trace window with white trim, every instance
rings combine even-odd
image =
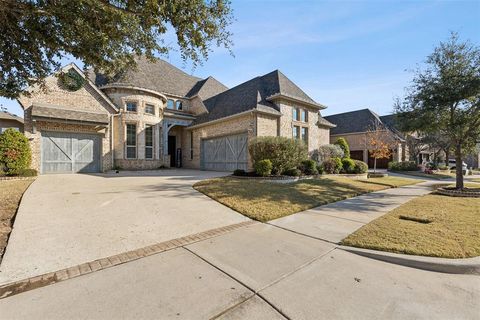
[[[145,159],[153,159],[154,157],[154,142],[153,144],[154,138],[154,127],[151,125],[146,125],[145,130]]]
[[[129,159],[135,159],[136,157],[136,147],[137,143],[136,128],[136,124],[126,124],[126,158]]]

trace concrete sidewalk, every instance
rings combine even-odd
[[[378,191],[326,205],[314,208],[295,214],[274,220],[268,223],[301,234],[306,235],[334,243],[338,243],[347,236],[364,225],[394,209],[404,203],[416,197],[424,195],[432,191],[431,185],[439,182],[428,181],[414,185]]]
[[[336,249],[332,244],[300,235],[272,226],[255,224],[218,237],[120,265],[107,269],[16,295],[0,300],[0,313],[4,319],[202,319],[431,319],[476,319],[480,313],[480,276],[442,274],[408,268],[370,259]]]

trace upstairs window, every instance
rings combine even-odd
[[[155,109],[154,105],[148,104],[146,104],[145,107],[145,113],[154,115],[155,113]]]
[[[136,141],[137,143],[136,134],[136,124],[126,124],[126,158],[129,159],[135,159],[136,157]]]
[[[127,102],[126,105],[126,111],[133,112],[137,112],[137,103],[133,102]]]
[[[183,108],[182,101],[178,100],[175,102],[175,103],[176,110],[182,110]]]
[[[293,108],[293,113],[292,117],[294,121],[298,121],[300,120],[299,109],[297,108]]]
[[[175,109],[175,105],[174,100],[170,99],[168,99],[167,102],[167,109],[173,109],[171,110]]]
[[[308,112],[306,110],[302,109],[300,113],[300,121],[304,122],[308,122]]]

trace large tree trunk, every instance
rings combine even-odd
[[[456,167],[456,189],[463,189],[464,187],[464,183],[462,165],[462,154],[461,145],[457,144],[455,149]]]

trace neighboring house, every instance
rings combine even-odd
[[[25,131],[24,130],[24,119],[6,111],[0,111],[0,133],[1,133],[7,129],[12,128],[21,132]]]
[[[334,143],[338,138],[342,137],[346,139],[350,147],[351,158],[366,162],[373,169],[374,160],[369,151],[369,144],[368,131],[375,127],[382,128],[392,145],[392,156],[388,159],[377,159],[377,168],[387,168],[388,161],[406,161],[409,157],[405,137],[400,131],[395,128],[394,115],[380,116],[368,109],[360,110],[332,115],[323,117],[327,120],[337,126],[330,130],[330,142]]]
[[[98,172],[117,167],[125,169],[153,169],[162,166],[172,166],[213,170],[250,169],[251,165],[248,153],[248,140],[258,136],[282,136],[303,139],[307,144],[310,152],[329,141],[329,129],[335,126],[321,117],[320,110],[326,108],[312,99],[278,70],[255,78],[230,89],[212,77],[203,79],[191,76],[162,60],[152,63],[141,57],[136,69],[125,72],[108,81],[104,76],[89,71],[86,75],[73,64],[63,68],[62,72],[74,71],[87,80],[78,91],[66,90],[59,77],[51,76],[46,79],[47,92],[37,88],[28,89],[32,94],[18,99],[25,111],[25,134],[30,138],[33,157],[32,166],[42,173],[69,172]]]
[[[465,157],[465,162],[469,168],[480,168],[480,142],[476,147],[474,152],[473,152]]]

